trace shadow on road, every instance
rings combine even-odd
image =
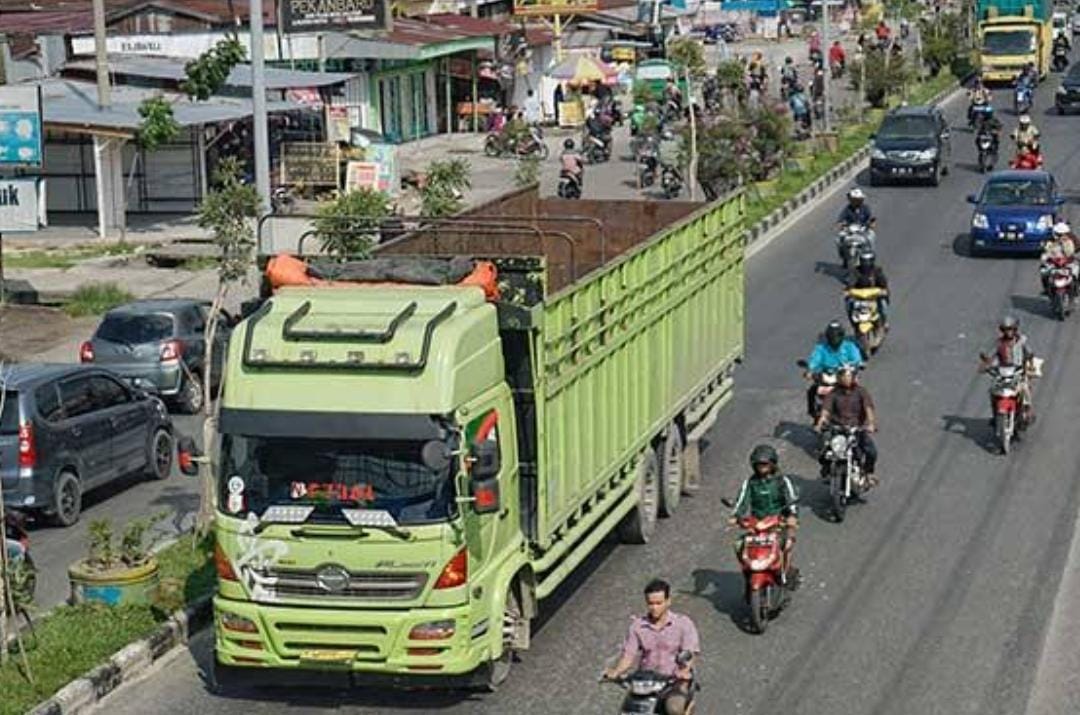
[[[835,279],[842,284],[845,284],[848,274],[841,264],[823,261],[816,261],[814,268],[814,272],[818,274],[822,274]]]
[[[996,452],[997,448],[994,438],[993,430],[986,417],[973,418],[954,415],[942,415],[943,429],[948,432],[960,435],[970,440],[976,445],[989,452]]]
[[[749,632],[750,625],[744,597],[745,581],[741,571],[721,571],[703,568],[694,570],[691,575],[694,583],[692,590],[682,592],[683,594],[708,601],[720,613],[728,615],[733,623],[742,630]]]
[[[1056,319],[1052,312],[1050,301],[1042,297],[1036,297],[1024,295],[1011,295],[1010,299],[1012,307],[1016,310],[1024,312],[1034,316],[1053,320]]]
[[[784,441],[800,449],[808,455],[816,460],[820,441],[819,435],[807,424],[785,421],[781,421],[774,430],[773,437]]]
[[[978,258],[972,251],[972,244],[969,232],[965,232],[956,234],[952,243],[952,249],[955,255],[965,258]]]
[[[820,520],[831,523],[835,521],[833,517],[831,497],[828,483],[819,479],[812,479],[789,475],[799,494],[799,505],[804,509],[808,508]]]

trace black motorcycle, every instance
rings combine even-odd
[[[615,683],[627,691],[619,711],[622,715],[664,713],[664,695],[679,682],[675,678],[663,675],[654,671],[638,670],[614,681],[602,677],[601,682]],[[694,711],[694,695],[699,686],[694,680],[690,685],[685,715],[691,715]],[[690,662],[692,655],[689,651],[681,651],[676,657],[676,664],[683,667]]]
[[[560,198],[567,199],[580,199],[582,190],[581,181],[580,176],[563,170],[560,174],[557,194]]]
[[[665,198],[670,199],[676,198],[682,192],[683,182],[680,170],[675,166],[670,164],[665,164],[662,166],[661,179],[661,186],[663,190]]]
[[[639,144],[635,155],[635,159],[638,169],[638,178],[639,184],[642,188],[650,186],[655,182],[659,165],[659,151],[657,138],[653,136],[647,136]]]
[[[1053,50],[1052,65],[1052,69],[1057,72],[1062,72],[1068,67],[1069,61],[1069,47],[1059,44],[1054,46]]]
[[[584,135],[582,140],[583,156],[587,163],[592,164],[597,164],[605,162],[609,160],[611,155],[611,137],[610,132],[603,134],[598,134],[587,131]]]
[[[981,173],[986,173],[992,171],[998,159],[999,141],[996,135],[990,130],[980,127],[975,139],[978,156],[978,168]]]

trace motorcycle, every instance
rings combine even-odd
[[[808,371],[808,364],[806,360],[798,360],[796,364],[806,372],[805,376],[815,384],[815,399],[810,416],[812,421],[816,423],[821,411],[822,406],[825,400],[831,392],[835,389],[838,380],[836,371],[829,371],[810,374]]]
[[[296,197],[291,187],[281,186],[274,188],[271,194],[271,202],[272,212],[276,214],[292,214],[296,208]]]
[[[16,614],[21,614],[29,622],[29,610],[36,590],[37,570],[31,553],[29,533],[26,526],[26,516],[20,512],[11,509],[5,510],[3,527],[5,531],[5,538],[10,542],[17,542],[21,547],[21,558],[7,560],[10,578],[11,594]],[[16,615],[9,612],[9,604],[5,603],[0,606],[0,617]]]
[[[785,527],[780,515],[772,515],[759,519],[751,515],[739,518],[739,525],[745,532],[738,555],[746,584],[745,595],[749,608],[751,629],[758,634],[764,634],[770,619],[774,618],[790,601],[790,594],[798,588],[798,571],[789,567],[785,570],[785,556],[781,532]]]
[[[879,299],[884,296],[884,289],[877,287],[853,288],[846,289],[845,294],[849,300],[849,319],[855,333],[856,339],[864,360],[868,360],[883,344],[885,337],[884,325],[880,314]]]
[[[834,520],[839,523],[845,519],[847,506],[856,501],[861,501],[869,486],[858,450],[858,428],[850,428],[830,426],[823,437],[823,459],[830,488],[831,508]]]
[[[1058,44],[1054,46],[1053,52],[1052,65],[1053,70],[1057,72],[1062,72],[1068,67],[1069,61],[1069,50],[1066,46]]]
[[[867,249],[873,250],[873,235],[872,230],[859,224],[850,224],[839,232],[836,240],[838,252],[844,270],[848,270],[854,265],[859,254]]]
[[[1043,166],[1043,157],[1041,152],[1024,152],[1016,155],[1010,163],[1010,168],[1018,170],[1040,170]]]
[[[978,153],[978,166],[981,173],[985,173],[993,170],[998,158],[998,141],[991,131],[980,128],[976,136],[976,146]]]
[[[1050,259],[1047,266],[1047,277],[1046,286],[1048,290],[1053,314],[1058,321],[1063,321],[1072,312],[1077,294],[1077,290],[1073,268],[1073,259],[1061,256]]]
[[[651,186],[655,181],[658,168],[660,164],[659,159],[659,151],[656,138],[651,136],[643,139],[639,144],[636,154],[636,160],[638,167],[638,179],[641,187]]]
[[[486,137],[483,150],[485,155],[492,158],[496,158],[508,156],[521,157],[529,157],[534,156],[545,161],[549,155],[549,149],[537,127],[531,127],[527,136],[520,141],[516,141],[510,138],[507,132],[492,132]]]
[[[599,136],[592,133],[586,132],[583,138],[583,156],[587,163],[592,164],[597,164],[605,162],[610,158],[611,147],[610,144],[610,135],[604,136]]]
[[[994,113],[993,106],[987,103],[970,104],[968,115],[968,127],[977,130],[981,129],[983,123],[990,119]]]
[[[1029,112],[1032,106],[1032,89],[1027,83],[1018,83],[1014,92],[1014,111],[1016,115],[1024,114]]]
[[[581,182],[580,178],[576,175],[567,171],[562,171],[560,174],[557,194],[560,198],[567,199],[580,199],[582,190]]]
[[[661,184],[665,198],[672,199],[678,196],[681,192],[683,185],[683,181],[678,168],[670,164],[662,164]]]
[[[1012,442],[1028,426],[1021,394],[1021,385],[1024,378],[1023,370],[1019,367],[1010,365],[1001,365],[988,370],[992,380],[990,391],[993,406],[994,434],[1003,455],[1007,455],[1010,451]]]
[[[627,691],[619,711],[621,715],[664,713],[663,695],[678,682],[676,678],[663,675],[655,671],[637,670],[626,676],[614,680],[602,677],[601,682],[615,683]],[[696,681],[691,683],[687,705],[684,711],[685,715],[692,715],[694,708],[693,695],[699,688]],[[691,651],[681,651],[676,656],[676,663],[680,668],[686,666],[692,659]]]
[[[844,62],[835,61],[837,62],[831,62],[830,65],[831,79],[836,80],[842,78],[844,71]]]

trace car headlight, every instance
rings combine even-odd
[[[937,148],[930,148],[917,153],[918,160],[926,161],[933,160],[937,155]]]
[[[1055,91],[1059,94],[1063,94],[1067,93],[1067,89],[1062,85],[1059,85]]]
[[[974,213],[971,224],[973,228],[980,229],[989,229],[989,223],[986,215],[981,213]]]
[[[883,160],[887,157],[884,151],[878,148],[874,147],[871,152],[871,158],[881,160]]]
[[[1041,216],[1035,224],[1035,230],[1050,231],[1054,223],[1054,215],[1046,214]]]

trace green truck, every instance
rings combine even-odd
[[[1050,69],[1053,42],[1051,21],[1052,5],[1051,0],[976,0],[976,14],[978,21],[982,79],[988,82],[1013,82],[1029,62],[1035,67],[1040,78],[1045,77]]]
[[[732,373],[744,350],[744,201],[739,193],[713,203],[541,200],[534,190],[517,192],[462,217],[426,222],[380,248],[375,256],[403,268],[449,255],[486,258],[498,268],[498,300],[476,286],[384,284],[282,288],[233,329],[210,463],[215,477],[217,594],[214,601],[216,683],[313,681],[325,677],[341,684],[468,685],[493,688],[507,677],[514,651],[527,650],[536,607],[615,529],[626,542],[646,543],[660,515],[674,516],[681,496],[698,482],[699,441],[732,393]]]

